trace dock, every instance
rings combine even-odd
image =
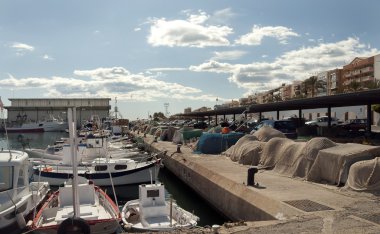
[[[194,154],[190,145],[182,145],[179,153],[177,145],[171,142],[160,141],[155,142],[154,136],[132,133],[136,136],[142,137],[148,149],[153,152],[166,152],[161,154],[164,162],[164,166],[190,187],[213,207],[235,223],[226,224],[217,232],[222,233],[238,232],[274,233],[380,233],[380,194],[353,191],[347,188],[310,182],[300,179],[287,177],[271,171],[261,170],[254,177],[256,184],[252,186],[247,186],[247,179],[249,166],[239,164],[222,155],[216,155]]]

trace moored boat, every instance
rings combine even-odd
[[[175,202],[171,201],[169,202],[165,200],[165,192],[163,184],[157,183],[159,184],[139,185],[139,199],[128,201],[122,209],[121,215],[125,230],[130,230],[147,232],[154,231],[172,231],[178,229],[191,228],[196,226],[199,219],[197,216],[179,207]]]
[[[38,212],[32,223],[27,227],[35,233],[65,233],[72,229],[81,229],[82,233],[103,233],[115,233],[119,227],[120,215],[119,209],[111,199],[103,190],[96,186],[91,182],[83,178],[79,178],[77,189],[79,197],[79,212],[78,217],[73,217],[74,210],[73,187],[72,179],[67,182],[49,197]]]
[[[29,183],[28,170],[28,156],[25,152],[10,150],[2,150],[0,153],[0,230],[5,231],[4,229],[12,227],[17,222],[19,228],[24,228],[25,222],[29,216],[33,214],[33,210],[42,203],[47,196],[50,190],[48,182],[33,182]]]

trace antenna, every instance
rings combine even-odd
[[[165,111],[165,115],[168,116],[170,114],[168,110],[169,106],[169,103],[164,103]]]

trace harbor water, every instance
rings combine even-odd
[[[173,198],[179,206],[197,215],[201,219],[198,223],[199,226],[203,226],[217,224],[221,225],[229,220],[219,213],[197,194],[167,169],[163,166],[158,175],[158,181],[162,182],[165,186],[167,199]],[[24,148],[39,148],[44,149],[49,145],[53,145],[56,140],[60,140],[63,137],[68,137],[68,133],[56,132],[47,132],[43,133],[8,133],[8,142],[4,133],[0,133],[0,148],[7,149],[21,150]],[[119,186],[115,188],[117,196],[118,205],[122,207],[127,201],[138,198],[138,185],[129,185],[127,186]],[[105,187],[104,189],[111,198],[115,198],[111,187]]]

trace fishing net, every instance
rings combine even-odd
[[[236,142],[236,144],[231,147],[226,151],[224,153],[226,156],[231,158],[231,160],[245,165],[254,165],[254,166],[258,165],[259,161],[260,161],[261,155],[263,148],[266,143],[267,142],[263,142],[257,141],[256,137],[252,135],[245,135]]]
[[[380,155],[380,146],[372,146],[359,144],[349,143],[348,144],[344,144],[322,150],[320,150],[307,176],[307,180],[318,182],[325,182],[330,184],[334,184],[338,185],[343,184],[347,181],[348,173],[350,166],[354,163],[360,161],[372,159],[378,155]]]
[[[267,142],[271,139],[276,137],[279,138],[286,138],[286,136],[281,132],[269,126],[263,126],[253,134],[259,141]]]
[[[282,146],[283,150],[281,158],[280,156],[273,170],[278,173],[289,176],[294,176],[296,173],[298,166],[299,161],[302,160],[303,154],[304,149],[307,143],[305,142],[288,142]]]
[[[296,163],[295,162],[295,167],[296,167],[292,176],[304,178],[309,172],[320,150],[325,149],[336,146],[338,144],[324,137],[315,137],[317,138],[313,138],[306,143],[301,154],[302,155]]]
[[[355,190],[361,191],[365,190],[370,191],[380,191],[380,158],[376,157],[375,159],[362,161],[354,163],[350,168],[347,183],[349,187]]]
[[[275,138],[270,139],[264,146],[262,154],[260,161],[260,165],[261,165],[266,168],[273,168],[280,159],[284,156],[283,152],[285,152],[285,149],[295,142],[292,141],[292,140],[285,138],[273,137]]]

